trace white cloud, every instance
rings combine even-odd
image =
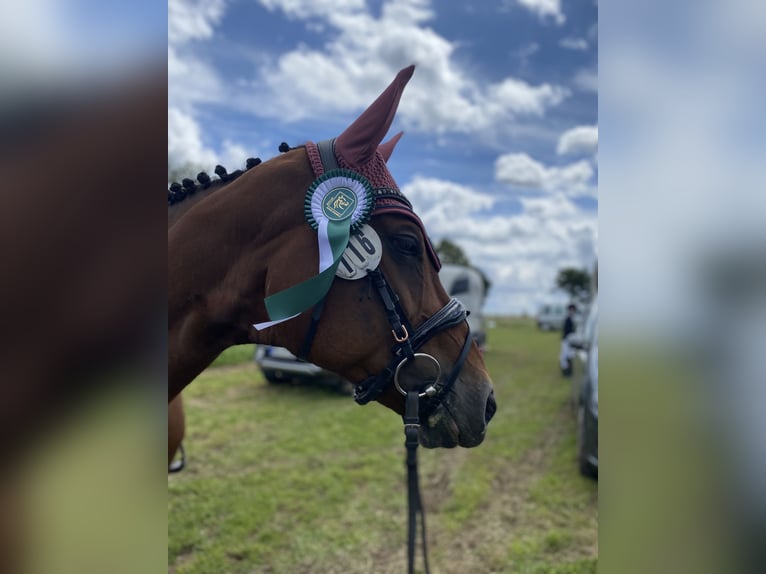
[[[175,167],[190,165],[204,169],[210,169],[219,163],[231,170],[243,167],[246,158],[250,156],[244,146],[234,141],[227,139],[222,142],[219,151],[204,145],[196,107],[201,103],[220,101],[227,92],[223,81],[208,62],[196,54],[195,45],[213,38],[226,10],[226,0],[169,0],[168,7],[168,164]]]
[[[591,182],[595,173],[591,164],[587,161],[583,160],[560,167],[548,167],[535,160],[525,153],[508,153],[498,157],[495,163],[495,180],[520,188],[537,189],[548,192],[561,193],[571,197],[582,196],[588,196],[595,197],[597,190]]]
[[[563,133],[560,137],[558,142],[557,151],[558,155],[565,155],[578,154],[591,155],[596,153],[598,149],[598,126],[578,126]]]
[[[328,16],[334,13],[345,13],[365,9],[365,0],[258,0],[258,2],[268,10],[273,12],[278,9],[282,10],[289,18],[296,19],[306,19],[307,17],[324,16]]]
[[[168,161],[171,166],[182,166],[190,164],[196,167],[208,169],[217,163],[217,154],[203,144],[199,126],[191,116],[174,107],[168,107]]]
[[[559,45],[563,48],[576,51],[588,51],[588,42],[583,38],[579,38],[567,37],[563,38],[559,41]]]
[[[383,5],[379,18],[359,8],[358,4],[349,0],[338,10],[333,4],[322,2],[315,6],[305,0],[261,0],[270,7],[279,7],[295,18],[322,17],[339,32],[319,51],[303,46],[284,54],[263,70],[257,84],[266,83],[272,95],[267,102],[259,98],[259,113],[294,121],[324,113],[349,112],[362,108],[375,98],[399,69],[414,62],[418,67],[397,114],[407,127],[435,133],[454,132],[466,133],[502,129],[519,116],[543,116],[548,108],[559,104],[571,93],[566,88],[545,83],[535,86],[511,77],[485,85],[455,64],[452,54],[457,46],[423,24],[434,17],[428,0],[393,0]],[[242,93],[240,105],[252,110],[251,95]]]
[[[530,198],[520,198],[521,209],[511,213],[507,205],[496,197],[450,181],[417,176],[401,188],[423,220],[434,243],[446,237],[461,247],[471,261],[485,272],[493,282],[486,308],[488,313],[510,313],[533,312],[541,302],[550,297],[557,271],[564,266],[590,267],[595,259],[597,229],[595,213],[581,210],[562,193]]]
[[[168,43],[176,45],[193,40],[206,39],[212,37],[214,32],[214,26],[220,22],[225,10],[225,0],[168,0]]]
[[[495,165],[495,178],[499,181],[511,183],[520,187],[541,188],[547,173],[547,169],[540,163],[534,160],[525,153],[517,153],[515,154],[506,154],[497,158]]]
[[[401,189],[412,202],[415,210],[421,217],[429,230],[440,232],[447,231],[454,236],[467,237],[478,237],[491,240],[496,231],[489,227],[480,225],[472,218],[473,214],[488,212],[496,202],[490,195],[475,191],[469,187],[456,183],[435,178],[417,176]]]
[[[244,168],[246,159],[257,155],[254,150],[249,149],[234,141],[226,139],[222,142],[219,151],[205,145],[199,125],[193,116],[171,105],[168,109],[168,162],[171,167],[183,167],[188,166],[205,170],[210,170],[219,163],[231,171]]]
[[[562,11],[561,0],[516,0],[519,5],[536,14],[542,20],[549,18],[553,20],[558,26],[563,25],[566,19]]]
[[[227,0],[168,0],[168,97],[169,105],[181,107],[188,113],[193,113],[193,106],[198,103],[219,100],[224,92],[222,81],[212,67],[206,61],[195,54],[194,45],[213,38],[216,27],[224,16]]]
[[[228,168],[229,171],[233,171],[237,169],[243,169],[247,158],[255,156],[254,150],[250,150],[237,143],[227,139],[223,141],[221,153],[219,155],[222,165]]]
[[[226,92],[223,81],[208,63],[187,52],[183,46],[178,47],[168,44],[168,99],[169,105],[173,105],[192,113],[195,105],[200,103],[221,101]]]
[[[545,84],[535,87],[531,86],[523,81],[511,78],[507,78],[498,84],[490,85],[488,90],[490,97],[488,103],[496,103],[502,108],[507,109],[518,115],[528,115],[543,116],[547,108],[560,104],[569,92],[562,88]]]

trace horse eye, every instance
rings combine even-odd
[[[415,256],[420,254],[420,243],[416,238],[410,235],[395,235],[390,237],[391,243],[396,250],[405,255]]]

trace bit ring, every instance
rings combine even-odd
[[[413,358],[416,359],[419,357],[430,359],[436,366],[437,372],[435,380],[426,387],[426,389],[418,394],[419,398],[423,398],[428,396],[432,396],[436,393],[436,389],[434,386],[439,379],[441,374],[441,368],[439,363],[435,358],[428,354],[424,353],[415,353]],[[410,360],[406,356],[399,364],[396,369],[394,375],[394,386],[402,395],[406,396],[407,392],[402,387],[399,382],[399,375],[401,368]]]

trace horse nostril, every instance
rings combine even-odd
[[[488,397],[485,409],[485,423],[489,423],[496,411],[497,407],[496,402],[494,396],[494,391],[491,391]]]

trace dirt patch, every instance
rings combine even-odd
[[[500,465],[492,480],[490,499],[482,503],[474,514],[461,529],[458,535],[446,531],[436,516],[429,522],[428,542],[433,561],[439,572],[450,573],[480,572],[484,573],[507,572],[508,557],[516,544],[522,548],[530,539],[531,532],[542,534],[542,551],[556,554],[558,561],[565,562],[597,557],[597,496],[590,499],[594,523],[581,532],[572,532],[564,520],[558,523],[545,512],[541,512],[533,491],[535,486],[547,473],[552,463],[551,458],[570,431],[569,417],[573,416],[567,406],[563,406],[554,422],[540,435],[533,448],[528,449],[519,459]],[[455,475],[456,468],[443,468],[437,476],[439,488],[451,491],[450,477]],[[574,473],[571,480],[580,480]]]
[[[460,448],[440,453],[439,463],[435,472],[431,472],[421,478],[421,491],[426,514],[439,512],[445,502],[451,499],[456,475],[464,465],[469,454],[468,450]]]
[[[181,567],[187,561],[193,556],[194,550],[194,545],[188,545],[183,547],[182,547],[180,551],[176,556],[173,562],[168,569],[168,574],[175,574],[177,569]]]

